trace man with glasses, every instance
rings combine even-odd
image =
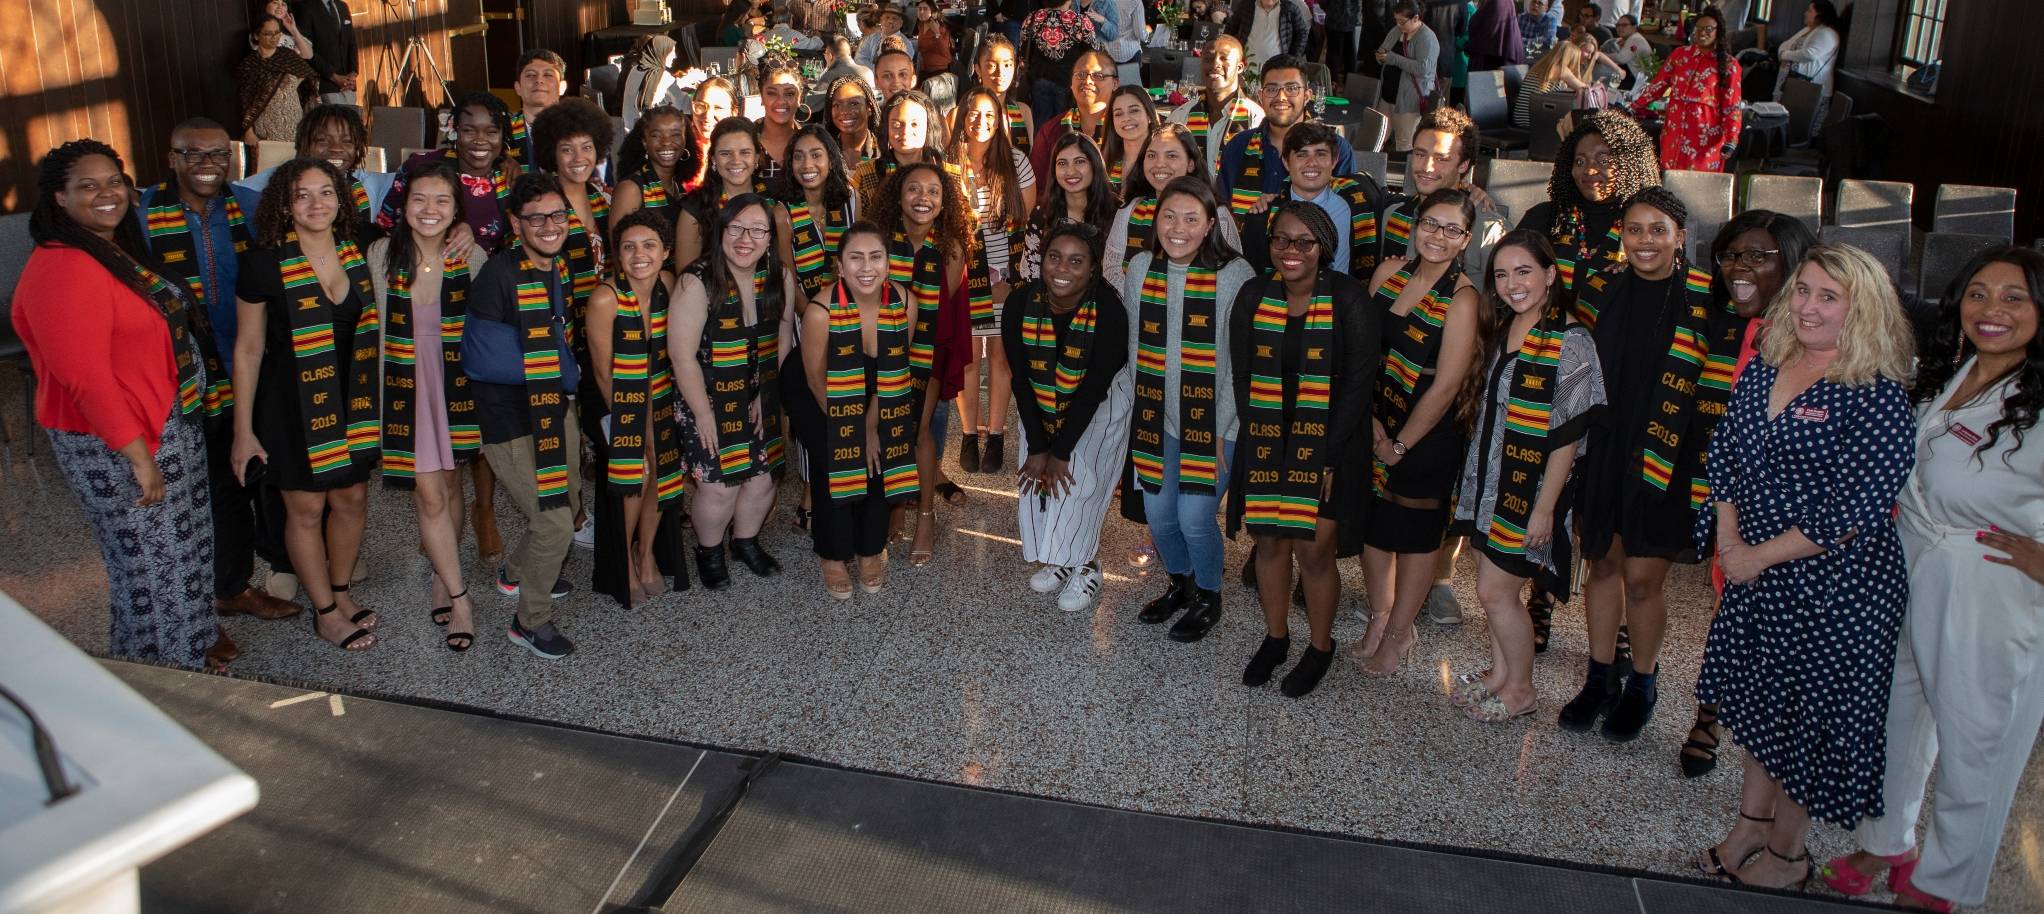
[[[1259,128],[1242,132],[1224,146],[1215,182],[1220,195],[1241,228],[1252,214],[1261,212],[1284,188],[1289,175],[1283,153],[1287,133],[1306,119],[1307,107],[1312,99],[1312,90],[1305,81],[1302,60],[1283,54],[1265,63],[1262,72],[1261,94],[1265,117]],[[1353,176],[1355,169],[1354,152],[1347,141],[1337,136],[1334,141],[1333,177]]]
[[[518,241],[491,257],[472,281],[462,345],[462,367],[469,379],[483,440],[483,455],[529,523],[527,533],[497,575],[499,592],[519,598],[518,612],[507,632],[510,641],[545,659],[565,658],[575,646],[553,623],[553,602],[572,588],[559,576],[570,548],[581,489],[581,447],[573,396],[580,374],[566,336],[570,292],[562,252],[568,233],[569,205],[558,178],[548,174],[524,174],[517,179],[505,204],[512,232]]]
[[[245,212],[226,190],[228,166],[232,155],[228,131],[214,121],[195,117],[178,124],[171,133],[168,163],[173,179],[142,190],[136,210],[155,269],[167,279],[183,285],[207,316],[207,332],[198,334],[211,384],[204,397],[211,511],[215,529],[214,606],[219,615],[247,614],[262,619],[281,619],[297,614],[303,607],[250,586],[258,542],[254,492],[237,481],[230,455],[233,438],[230,374],[238,318],[235,294],[238,278],[238,256],[252,240]],[[223,665],[239,653],[223,630],[207,657]],[[274,567],[291,568],[280,540],[262,551]]]
[[[1172,111],[1169,116],[1170,122],[1185,125],[1204,142],[1209,174],[1218,172],[1221,153],[1226,144],[1241,132],[1259,127],[1265,116],[1264,109],[1241,92],[1241,78],[1244,68],[1244,52],[1241,42],[1232,36],[1220,35],[1212,42],[1201,59],[1203,85],[1197,97]]]
[[[1109,123],[1108,102],[1120,85],[1117,68],[1106,51],[1093,47],[1080,53],[1071,70],[1070,89],[1074,102],[1071,108],[1044,121],[1034,137],[1031,148],[1031,164],[1036,175],[1052,174],[1052,154],[1057,141],[1068,132],[1082,131],[1103,148]]]

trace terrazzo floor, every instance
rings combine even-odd
[[[557,620],[579,647],[566,661],[542,662],[503,639],[514,602],[479,588],[480,640],[466,655],[449,654],[426,614],[428,595],[407,495],[374,488],[366,548],[371,578],[354,592],[384,617],[377,648],[347,655],[312,637],[302,618],[270,623],[237,616],[225,624],[245,651],[236,672],[459,703],[625,733],[791,753],[860,768],[1128,808],[1497,851],[1678,874],[1731,823],[1737,800],[1738,751],[1727,751],[1717,772],[1693,781],[1680,777],[1675,754],[1689,724],[1709,602],[1707,580],[1697,569],[1679,569],[1670,582],[1671,621],[1660,710],[1645,736],[1628,746],[1558,730],[1552,716],[1580,684],[1585,638],[1578,605],[1557,613],[1553,648],[1537,662],[1542,711],[1513,725],[1488,726],[1461,719],[1444,697],[1447,678],[1487,658],[1487,634],[1465,558],[1456,585],[1470,619],[1458,627],[1423,623],[1415,664],[1395,679],[1367,680],[1344,662],[1305,700],[1239,685],[1240,671],[1262,634],[1253,595],[1233,580],[1247,543],[1230,544],[1226,618],[1204,642],[1178,645],[1132,617],[1162,584],[1124,563],[1141,529],[1111,518],[1101,548],[1108,586],[1092,612],[1068,614],[1026,588],[1012,499],[998,476],[958,474],[970,492],[966,506],[941,509],[937,560],[917,570],[898,553],[886,591],[840,604],[823,597],[817,569],[784,504],[761,540],[789,569],[777,579],[756,580],[734,562],[735,587],[714,596],[698,587],[629,611],[589,592],[590,552],[577,549],[566,572],[578,589],[561,603]],[[19,380],[0,376],[0,419],[13,434],[0,469],[0,587],[89,651],[105,648],[105,580],[94,542],[40,435],[28,456]],[[2044,757],[2033,759],[2012,816],[1986,911],[2044,911]],[[1344,562],[1345,605],[1335,636],[1342,644],[1361,634],[1359,570]],[[1849,836],[1822,826],[1811,847],[1818,860],[1850,849]],[[472,581],[488,581],[468,542],[462,547]],[[507,502],[499,511],[509,539],[523,522]]]

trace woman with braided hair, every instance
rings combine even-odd
[[[1712,433],[1728,401],[1746,321],[1713,295],[1713,274],[1685,260],[1687,210],[1675,195],[1657,186],[1636,193],[1624,210],[1622,233],[1627,268],[1579,278],[1574,317],[1593,331],[1609,394],[1609,417],[1592,428],[1578,475],[1575,508],[1582,555],[1590,567],[1583,594],[1591,649],[1585,685],[1559,714],[1562,728],[1585,732],[1603,719],[1602,736],[1617,743],[1635,739],[1651,719],[1657,698],[1657,662],[1668,617],[1662,589],[1673,564],[1699,561],[1693,526],[1711,495],[1703,465]],[[1620,622],[1629,630],[1633,672],[1622,673],[1616,654]]]
[[[110,606],[109,650],[111,654],[198,668],[219,634],[213,602],[213,538],[200,393],[208,387],[200,333],[205,332],[205,310],[148,267],[140,223],[132,214],[133,189],[118,153],[104,143],[89,139],[67,142],[48,153],[39,164],[38,197],[28,228],[36,246],[22,269],[11,318],[40,379],[34,413],[49,435],[58,464],[83,507],[107,568]]]
[[[295,159],[280,167],[262,195],[254,219],[257,237],[243,257],[237,291],[239,322],[234,361],[234,468],[245,478],[257,461],[282,492],[286,511],[285,544],[301,583],[315,607],[314,628],[321,637],[348,651],[372,645],[377,613],[357,606],[348,593],[347,575],[358,555],[366,519],[366,483],[379,452],[377,311],[370,268],[353,239],[354,220],[341,217],[346,176],[325,160]],[[397,188],[386,202],[386,211],[411,197]]]
[[[1666,169],[1720,172],[1736,151],[1741,124],[1741,65],[1730,56],[1729,27],[1723,12],[1716,7],[1707,7],[1691,22],[1690,43],[1675,50],[1633,102],[1630,110],[1637,116],[1645,116],[1651,103],[1666,99],[1660,140],[1661,164]]]
[[[1516,227],[1544,232],[1554,247],[1563,287],[1573,289],[1578,275],[1612,268],[1625,260],[1620,241],[1619,219],[1624,202],[1644,188],[1660,185],[1660,166],[1652,141],[1634,120],[1618,111],[1608,109],[1578,114],[1576,125],[1559,149],[1549,187],[1548,200],[1530,208]]]

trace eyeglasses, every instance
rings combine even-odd
[[[1317,239],[1310,237],[1290,237],[1282,235],[1271,235],[1269,241],[1269,246],[1274,251],[1280,251],[1293,250],[1303,252],[1311,251],[1317,248],[1319,243]]]
[[[1759,268],[1781,253],[1779,248],[1765,250],[1723,251],[1716,254],[1714,260],[1721,266],[1728,266],[1735,262],[1742,263],[1748,267]]]
[[[172,150],[182,161],[189,165],[207,164],[224,165],[230,161],[231,151],[225,148],[208,149],[178,148]]]
[[[1117,73],[1110,71],[1074,71],[1074,79],[1080,82],[1092,82],[1096,83],[1118,78]]]
[[[763,241],[770,237],[771,229],[765,226],[746,226],[732,225],[727,227],[727,231],[733,233],[738,237],[753,241]]]
[[[1288,82],[1279,84],[1265,84],[1265,90],[1274,95],[1283,95],[1298,96],[1306,94],[1308,86],[1300,82]]]
[[[1469,230],[1460,226],[1443,223],[1430,217],[1424,217],[1418,220],[1417,227],[1422,231],[1433,233],[1438,233],[1451,240],[1459,240],[1470,235]]]
[[[567,224],[571,216],[570,212],[566,210],[558,210],[556,211],[531,214],[518,213],[518,218],[526,224],[535,227],[545,224],[550,224],[558,226]]]

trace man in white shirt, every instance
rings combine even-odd
[[[1250,31],[1245,46],[1245,56],[1251,65],[1259,65],[1264,61],[1272,59],[1282,52],[1279,30],[1282,11],[1279,7],[1285,0],[1258,0],[1253,11]]]
[[[1602,7],[1598,24],[1615,31],[1620,20],[1627,16],[1632,16],[1636,31],[1638,16],[1642,10],[1644,0],[1599,0]]]

